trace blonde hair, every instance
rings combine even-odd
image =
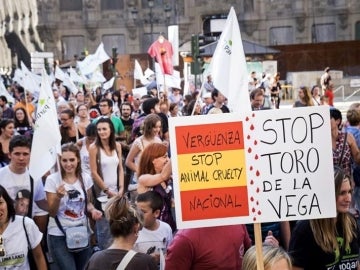
[[[317,244],[323,251],[330,253],[339,248],[337,237],[340,234],[337,230],[337,222],[342,223],[344,243],[345,248],[348,248],[353,240],[356,236],[357,231],[357,227],[355,219],[348,213],[337,213],[336,221],[332,218],[316,219],[310,220],[310,226]],[[334,170],[335,190],[336,198],[340,196],[341,186],[344,181],[350,181],[350,177],[344,173],[341,168],[335,167]]]
[[[290,257],[285,250],[280,247],[267,246],[263,246],[262,250],[263,252],[263,259],[264,269],[267,270],[271,268],[275,263],[282,259],[285,259],[288,265],[288,269],[290,270],[292,267],[291,259]],[[253,246],[248,249],[243,258],[242,266],[242,270],[257,270],[257,263],[256,256],[257,256],[256,252],[256,248],[257,247]]]

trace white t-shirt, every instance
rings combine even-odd
[[[85,196],[80,180],[77,180],[74,184],[69,184],[62,181],[60,173],[56,172],[48,176],[45,183],[45,191],[51,193],[55,193],[60,184],[65,183],[66,195],[60,200],[59,207],[57,214],[59,220],[63,228],[65,229],[69,227],[77,226],[82,224],[86,226],[87,219],[85,213]],[[59,236],[63,236],[63,234],[55,222],[54,218],[50,218],[48,226],[48,234],[53,235]],[[92,180],[89,176],[85,174],[83,178],[85,190],[89,190],[93,184]]]
[[[15,220],[9,223],[6,229],[2,235],[4,243],[5,255],[4,257],[0,257],[0,269],[23,270],[28,270],[29,266],[27,258],[28,250],[28,243],[26,237],[25,231],[23,225],[23,216],[15,216]],[[25,217],[25,225],[31,247],[32,249],[36,247],[41,242],[42,238],[42,234],[32,219]]]
[[[149,230],[144,227],[142,228],[136,241],[134,247],[135,250],[139,252],[146,253],[148,249],[154,246],[156,248],[155,252],[159,253],[159,249],[165,249],[169,246],[173,239],[173,236],[171,227],[166,223],[160,220],[157,221],[160,223],[158,229],[153,231]]]
[[[7,166],[0,169],[0,185],[2,185],[7,191],[10,197],[14,200],[16,199],[16,194],[17,196],[18,191],[25,189],[29,191],[31,191],[29,170],[27,170],[22,174],[18,174],[14,173],[10,170],[9,166]],[[48,213],[44,211],[39,208],[35,202],[34,195],[33,197],[33,201],[32,216],[39,215],[43,215]],[[33,192],[35,193],[36,181],[34,180]]]

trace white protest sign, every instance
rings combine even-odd
[[[270,222],[335,217],[336,213],[330,127],[329,106],[317,106],[313,107],[251,112],[243,116],[238,114],[222,114],[169,118],[169,126],[174,185],[174,195],[176,207],[176,219],[178,228],[204,227],[245,223]]]

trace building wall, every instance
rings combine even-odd
[[[71,60],[74,54],[79,55],[86,50],[91,54],[103,40],[106,51],[111,55],[111,47],[117,47],[119,54],[129,54],[144,53],[153,40],[162,32],[166,32],[166,26],[172,24],[179,24],[179,36],[180,44],[190,40],[192,34],[203,33],[203,17],[210,15],[227,15],[232,5],[237,13],[243,39],[245,39],[265,45],[276,45],[299,44],[353,40],[360,37],[360,1],[356,0],[248,0],[230,0],[226,1],[210,0],[155,0],[155,6],[151,9],[147,6],[148,0],[26,0],[39,11],[33,13],[32,24],[39,32],[44,50],[54,52],[55,59],[62,61]],[[18,29],[18,23],[14,18],[14,10],[20,9],[21,5],[2,8],[5,4],[14,3],[21,3],[25,0],[0,0],[0,16],[3,20],[6,16],[5,11],[9,10],[10,24],[13,24],[13,28]],[[4,28],[2,23],[0,30],[0,52],[7,60],[10,56],[9,51],[4,44]],[[171,7],[169,19],[164,11],[164,7]],[[25,41],[30,52],[35,49],[29,43]],[[133,20],[133,11],[137,10],[137,19]]]

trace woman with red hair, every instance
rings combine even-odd
[[[138,187],[137,191],[139,194],[151,190],[153,190],[159,193],[163,199],[164,205],[160,215],[160,220],[161,220],[167,223],[172,227],[173,231],[177,228],[171,212],[172,202],[172,197],[171,176],[172,172],[170,160],[168,156],[168,148],[165,144],[161,143],[152,143],[145,148],[142,153],[139,164],[138,169]]]

